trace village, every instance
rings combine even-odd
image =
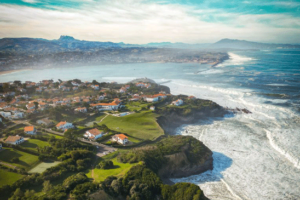
[[[119,84],[115,82],[108,83],[88,82],[83,82],[77,79],[65,81],[44,80],[37,83],[29,81],[24,82],[16,81],[0,84],[1,91],[0,96],[0,125],[1,129],[0,142],[0,164],[9,167],[24,169],[28,172],[44,160],[39,157],[41,147],[50,146],[48,139],[53,138],[58,139],[71,138],[88,145],[92,145],[95,147],[97,156],[102,157],[114,152],[121,148],[134,148],[150,141],[155,141],[166,135],[157,122],[157,117],[160,115],[155,111],[162,107],[181,107],[185,104],[183,99],[170,94],[169,88],[158,84],[149,79],[143,79],[125,84]],[[189,97],[185,97],[188,102],[195,99],[194,95]]]

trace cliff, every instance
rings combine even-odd
[[[223,117],[229,111],[214,103],[212,104],[214,105],[198,108],[200,109],[194,108],[196,109],[189,109],[187,113],[187,109],[183,110],[179,108],[178,109],[174,109],[170,111],[164,112],[166,111],[157,111],[159,112],[161,116],[157,118],[157,120],[158,124],[162,127],[166,134],[173,135],[175,134],[175,130],[179,127],[184,124],[191,124],[199,122],[202,119],[206,119],[210,117]]]

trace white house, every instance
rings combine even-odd
[[[18,136],[8,136],[8,137],[5,141],[5,143],[16,145],[20,144],[25,141],[23,137],[16,135]]]
[[[5,118],[10,118],[11,116],[11,112],[6,112],[2,111],[1,110],[0,115]]]
[[[100,89],[99,85],[92,85],[91,87],[96,90],[99,90]]]
[[[125,144],[128,142],[128,137],[126,135],[122,134],[116,134],[118,135],[114,135],[112,138],[112,140],[124,145]]]
[[[27,126],[25,127],[24,128],[24,133],[29,134],[33,134],[31,135],[36,134],[37,131],[35,127],[33,126]]]
[[[73,81],[70,83],[74,86],[77,86],[77,88],[80,84],[74,81]]]
[[[178,99],[178,100],[172,102],[171,105],[179,106],[183,104],[183,100],[182,99]]]
[[[150,110],[154,111],[155,110],[155,106],[150,106]]]
[[[87,112],[87,108],[85,107],[78,107],[80,108],[76,108],[75,111],[78,112],[86,113]]]
[[[165,94],[157,94],[153,95],[146,95],[144,96],[144,100],[148,102],[156,102],[167,97]]]
[[[92,104],[89,106],[94,107],[95,107],[101,110],[116,110],[121,107],[121,101],[119,99],[115,99],[113,102],[109,103],[102,103]]]
[[[26,105],[26,107],[28,110],[33,109],[35,109],[35,104],[34,103],[30,103]]]
[[[56,126],[57,129],[62,130],[64,130],[75,127],[72,125],[74,124],[65,121],[63,122],[59,122]]]
[[[24,118],[24,114],[25,116],[24,112],[18,111],[19,112],[14,112],[14,114],[10,117],[14,119],[19,119]]]
[[[47,118],[45,118],[35,121],[38,123],[36,124],[45,125],[47,127],[48,127],[54,124],[52,121]]]
[[[91,139],[95,139],[99,138],[103,136],[104,132],[95,128],[93,129],[91,129],[85,132],[84,137]]]

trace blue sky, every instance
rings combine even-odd
[[[106,41],[132,43],[165,42],[208,43],[215,42],[223,38],[243,39],[253,41],[279,43],[300,43],[300,1],[280,0],[228,0],[224,1],[218,0],[135,0],[15,0],[0,0],[0,37],[30,37],[56,39],[61,35],[70,35],[82,40]]]

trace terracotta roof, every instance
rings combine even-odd
[[[25,128],[24,126],[24,131],[27,132],[35,131],[34,130],[34,126],[26,126]]]
[[[93,135],[96,136],[102,133],[102,132],[95,128],[87,131],[89,132]]]
[[[4,141],[7,142],[15,142],[23,137],[20,136],[8,136],[8,138]]]
[[[122,134],[119,134],[115,135],[115,136],[122,140],[126,139],[125,138],[129,139],[128,138],[126,135]]]
[[[58,127],[59,127],[66,124],[67,122],[65,120],[64,122],[60,122],[55,126]]]

